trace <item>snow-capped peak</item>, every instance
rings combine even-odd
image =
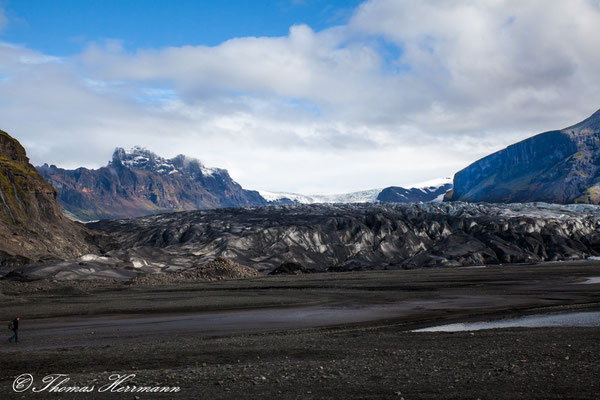
[[[188,157],[183,155],[179,155],[171,159],[166,159],[147,149],[141,146],[135,146],[128,150],[117,148],[113,154],[113,163],[119,163],[129,168],[153,171],[165,175],[179,173],[186,171],[195,172],[199,171],[204,176],[212,176],[223,171],[217,168],[208,168],[202,162],[197,159]]]

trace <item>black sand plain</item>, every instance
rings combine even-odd
[[[20,344],[1,344],[0,398],[162,398],[185,399],[217,398],[230,399],[249,398],[318,399],[328,398],[417,399],[600,399],[600,327],[513,328],[458,332],[410,332],[418,328],[453,322],[473,321],[532,314],[600,310],[600,284],[583,284],[588,278],[600,276],[600,262],[570,262],[530,265],[316,274],[292,276],[268,276],[241,280],[195,282],[173,285],[139,285],[106,281],[80,282],[41,281],[31,282],[0,281],[0,315],[6,322],[16,315],[21,316]],[[66,386],[106,386],[111,374],[136,375],[128,384],[140,386],[180,386],[181,392],[166,394],[98,392],[85,393],[13,392],[14,378],[25,373],[33,375],[36,385],[48,374],[67,374],[70,380]]]

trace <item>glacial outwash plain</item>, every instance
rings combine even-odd
[[[51,372],[69,374],[74,385],[108,382],[111,373],[136,374],[133,383],[139,386],[178,385],[182,390],[175,395],[139,394],[139,398],[198,398],[198,393],[209,398],[427,398],[432,399],[597,398],[600,342],[598,325],[600,264],[592,261],[544,264],[324,273],[264,276],[230,280],[161,282],[40,280],[31,282],[1,280],[2,305],[0,313],[6,320],[17,311],[22,317],[22,340],[18,347],[2,346],[1,394],[12,399],[12,381],[25,371],[39,377]],[[596,315],[596,324],[580,326],[525,327],[449,332],[417,332],[413,330],[449,324],[502,320],[513,317],[574,314]],[[115,393],[94,393],[94,398],[114,398]],[[56,398],[56,393],[36,393],[39,398]],[[133,394],[121,398],[136,398]]]

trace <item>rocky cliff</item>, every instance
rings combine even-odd
[[[136,147],[129,151],[117,147],[108,166],[94,170],[79,168],[75,170],[67,170],[44,164],[37,170],[57,189],[59,201],[67,212],[84,221],[108,218],[127,218],[167,212],[216,208],[265,205],[266,201],[255,191],[245,190],[231,178],[226,170],[205,167],[200,161],[180,155],[172,159],[165,159],[143,148]]]
[[[545,204],[509,205],[492,205],[455,202],[451,203],[394,204],[273,206],[247,209],[225,209],[165,214],[127,220],[106,220],[90,224],[92,228],[114,234],[122,248],[107,254],[117,260],[127,260],[139,269],[185,268],[204,263],[221,256],[262,271],[274,271],[286,262],[300,265],[295,270],[312,271],[344,271],[356,269],[386,269],[442,266],[446,267],[506,263],[522,263],[584,258],[600,255],[600,207],[589,205],[554,206]]]
[[[31,165],[24,149],[19,142],[4,132],[0,130],[0,266],[21,265],[36,262],[46,262],[76,257],[85,253],[92,253],[99,250],[92,243],[92,238],[86,228],[64,217],[60,206],[56,200],[56,192],[52,186],[39,175],[35,168]]]
[[[560,130],[543,133],[522,141],[490,155],[470,165],[456,174],[454,178],[454,189],[446,199],[452,200],[476,202],[523,202],[540,201],[563,204],[572,203],[600,204],[600,110],[579,124]]]

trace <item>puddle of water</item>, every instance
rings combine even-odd
[[[539,327],[591,327],[600,326],[600,312],[577,312],[573,313],[553,314],[543,314],[491,321],[467,323],[458,323],[441,325],[414,330],[411,332],[450,332],[471,331],[489,329],[520,327],[536,328]]]
[[[600,277],[590,277],[585,280],[586,281],[580,282],[576,282],[579,284],[596,284],[600,283]]]

